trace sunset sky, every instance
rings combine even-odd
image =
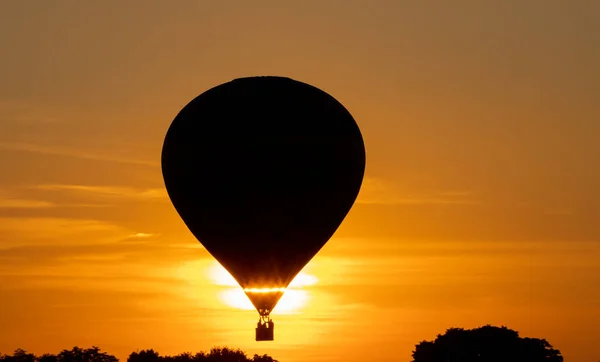
[[[163,354],[205,350],[219,344],[243,349],[249,353],[266,353],[283,362],[320,361],[408,361],[415,344],[453,327],[473,328],[484,324],[505,325],[525,336],[545,338],[571,362],[598,361],[600,355],[600,2],[591,0],[507,0],[413,1],[391,0],[213,1],[193,0],[67,1],[1,0],[0,7],[0,352],[9,353],[19,347],[35,353],[57,352],[66,347],[96,345],[124,360],[135,349],[153,348]],[[166,195],[160,169],[160,153],[165,132],[180,109],[199,93],[236,77],[277,74],[315,85],[337,98],[353,114],[362,131],[367,151],[367,171],[359,199],[334,237],[305,268],[274,313],[275,342],[254,342],[256,315],[241,292],[185,227]]]

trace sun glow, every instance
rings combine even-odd
[[[308,292],[302,288],[316,284],[318,280],[315,276],[300,272],[287,288],[278,288],[274,287],[266,288],[250,288],[242,289],[231,275],[218,263],[215,262],[208,268],[208,276],[213,283],[226,288],[219,293],[219,299],[225,304],[231,307],[246,310],[254,310],[255,308],[245,293],[261,293],[284,292],[282,297],[273,311],[273,314],[290,314],[298,311],[306,307],[310,297]]]
[[[244,292],[249,293],[268,293],[285,292],[286,288],[280,288],[243,288]]]

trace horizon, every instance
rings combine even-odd
[[[282,362],[408,358],[415,345],[452,327],[473,328],[486,324],[507,326],[524,336],[547,339],[568,361],[585,362],[600,357],[600,245],[600,125],[599,121],[600,65],[600,3],[551,0],[464,1],[461,5],[432,0],[426,4],[382,0],[368,4],[359,0],[249,3],[242,1],[203,4],[193,0],[181,0],[173,7],[159,0],[83,3],[72,0],[26,2],[6,0],[0,3],[0,40],[6,52],[0,60],[0,305],[0,353],[11,353],[18,347],[36,354],[54,353],[71,346],[97,346],[123,360],[135,348],[152,348],[165,356],[224,345],[252,354],[267,354]],[[254,342],[254,330],[258,316],[242,290],[188,230],[169,200],[161,174],[160,155],[166,131],[181,108],[205,90],[237,78],[258,75],[284,76],[318,87],[343,103],[359,125],[367,151],[366,173],[358,199],[336,233],[294,280],[273,313],[276,334],[273,342]]]

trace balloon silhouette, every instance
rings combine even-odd
[[[194,99],[181,110],[168,129],[162,149],[162,172],[168,194],[179,215],[196,238],[237,281],[260,314],[255,340],[273,340],[273,323],[269,315],[291,281],[325,244],[335,232],[351,208],[359,192],[364,174],[366,157],[363,139],[355,120],[342,104],[316,87],[284,77],[247,77],[233,80],[210,89]]]

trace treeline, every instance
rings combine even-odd
[[[215,347],[208,352],[198,352],[194,354],[188,352],[173,356],[162,356],[157,352],[151,349],[132,352],[127,359],[127,362],[279,362],[268,355],[261,356],[256,354],[251,358],[246,355],[246,353],[239,349],[232,349],[227,347],[219,348]],[[45,354],[37,356],[22,349],[16,349],[12,355],[0,354],[0,362],[118,362],[119,360],[114,356],[100,350],[100,348],[95,346],[85,349],[76,346],[69,350],[64,350],[57,354]]]

